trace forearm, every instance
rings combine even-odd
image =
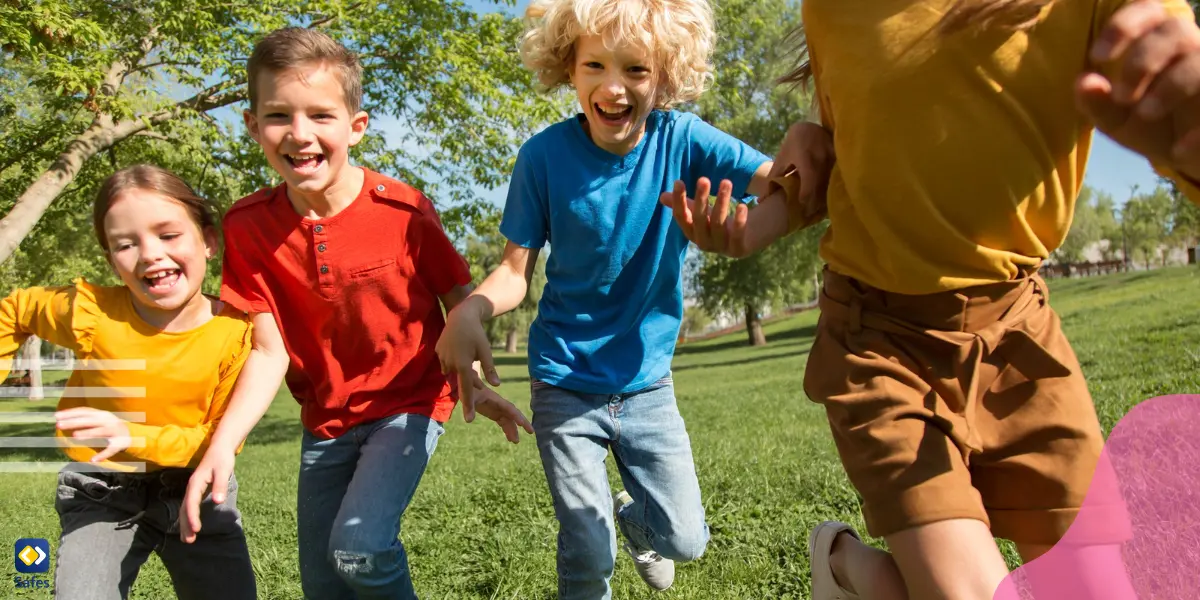
[[[791,222],[795,217],[790,215],[788,199],[785,191],[780,189],[769,195],[758,203],[756,207],[748,211],[746,226],[745,245],[744,249],[745,255],[750,255],[758,252],[766,248],[776,241],[785,237],[792,231]]]
[[[288,367],[289,359],[286,353],[260,350],[256,348],[246,360],[242,373],[254,375],[239,377],[232,393],[229,404],[214,435],[209,447],[232,453],[242,444],[253,428],[267,411],[278,391]]]
[[[524,299],[528,289],[528,284],[524,274],[502,262],[485,280],[461,305],[462,309],[477,315],[482,322],[514,310]]]

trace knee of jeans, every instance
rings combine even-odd
[[[356,589],[367,589],[387,584],[394,579],[394,570],[398,567],[395,557],[395,549],[372,550],[350,546],[338,547],[331,547],[329,559],[339,575],[347,584]]]
[[[686,562],[693,561],[701,557],[705,551],[709,538],[706,527],[694,531],[680,532],[658,539],[654,549],[663,557],[678,562]]]

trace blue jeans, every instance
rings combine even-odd
[[[401,517],[410,502],[444,428],[428,417],[411,414],[400,414],[354,427],[336,439],[322,439],[304,431],[298,490],[298,537],[301,585],[306,598],[314,600],[358,600],[377,599],[412,600],[417,598],[411,581],[406,552],[399,538]]]
[[[653,550],[668,559],[683,562],[700,558],[710,538],[688,436],[674,397],[672,379],[666,378],[645,389],[627,394],[584,394],[533,380],[531,405],[536,438],[559,524],[557,563],[560,600],[608,600],[611,595],[609,581],[613,572],[617,547],[613,518],[613,503],[605,463],[611,448],[623,483],[635,502],[622,510],[619,524],[625,536],[638,551]]]

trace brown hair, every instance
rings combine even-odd
[[[1013,32],[1027,30],[1037,23],[1044,9],[1057,0],[958,0],[950,10],[939,20],[934,30],[942,38],[967,29],[999,29]],[[779,79],[779,83],[805,84],[813,76],[802,24],[788,34],[787,43],[796,50],[801,62],[798,67]]]
[[[362,91],[362,67],[355,54],[323,32],[311,29],[296,27],[288,27],[271,32],[256,44],[247,64],[248,94],[251,112],[255,111],[257,98],[257,81],[264,71],[278,73],[314,63],[323,63],[331,67],[339,77],[343,87],[345,103],[351,116],[361,109]]]
[[[110,251],[104,227],[104,220],[113,202],[122,194],[132,190],[142,190],[161,194],[181,204],[187,211],[192,220],[202,231],[215,227],[215,212],[206,200],[201,197],[183,180],[172,172],[157,166],[143,164],[125,168],[108,177],[101,186],[93,207],[93,223],[99,244],[106,253]]]

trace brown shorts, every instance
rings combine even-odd
[[[826,269],[818,330],[805,372],[804,387],[808,396],[825,407],[835,441],[848,476],[863,498],[863,514],[870,534],[881,538],[919,525],[957,518],[977,519],[989,525],[994,535],[1027,544],[1053,544],[1063,536],[1079,512],[1099,459],[1103,440],[1095,409],[1076,357],[1062,331],[1059,318],[1050,307],[1045,283],[1036,273],[1008,282],[931,295],[909,296],[884,292]],[[1124,541],[1131,535],[1123,504],[1109,491],[1112,527],[1101,533],[1100,543]]]

